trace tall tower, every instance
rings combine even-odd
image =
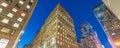
[[[85,48],[102,48],[102,46],[95,31],[93,29],[91,25],[87,22],[86,22],[82,24],[81,23],[80,30],[82,33],[82,37],[81,41],[84,47]]]
[[[18,43],[20,40],[20,38],[22,34],[24,31],[24,29],[27,24],[29,20],[36,5],[37,1],[38,0],[0,0],[0,48],[15,48]]]
[[[104,29],[105,32],[108,37],[111,44],[112,44],[113,48],[120,48],[120,34],[119,36],[120,32],[119,34],[120,28],[120,21],[113,12],[109,9],[108,9],[104,3],[102,3],[94,8],[94,12],[97,18],[101,25]]]
[[[119,4],[120,0],[102,0],[107,7],[116,15],[119,20],[120,18],[120,2]]]
[[[35,38],[31,43],[31,45],[30,43],[31,48],[38,48],[36,47],[43,48],[78,48],[78,44],[76,38],[76,36],[74,28],[74,23],[72,19],[69,14],[68,14],[66,10],[64,10],[64,9],[59,3],[57,6],[51,13],[47,19],[45,23],[42,28],[41,27],[40,33],[37,34]],[[37,37],[37,36],[41,36],[42,37]],[[43,34],[40,34],[41,33]]]

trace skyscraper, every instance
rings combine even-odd
[[[113,47],[114,48],[120,48],[120,34],[119,36],[120,32],[119,34],[120,28],[120,21],[112,11],[107,7],[106,6],[104,3],[102,3],[100,4],[94,8],[94,12],[97,18],[104,30],[109,39],[110,42]]]
[[[80,30],[82,33],[82,37],[81,41],[84,47],[85,48],[102,48],[102,46],[95,31],[93,29],[91,25],[87,22],[86,22],[82,24],[81,23]]]
[[[57,6],[51,13],[45,22],[39,33],[37,33],[36,37],[34,39],[30,44],[30,47],[33,48],[78,48],[78,44],[76,38],[76,36],[74,28],[74,23],[72,19],[66,10],[59,4]]]
[[[37,0],[0,0],[0,48],[15,48],[18,43],[20,40],[20,38],[22,34],[24,31],[24,29],[28,22],[31,16],[37,2]]]
[[[102,0],[107,7],[116,15],[119,20],[120,18],[120,0]]]

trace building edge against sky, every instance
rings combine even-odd
[[[118,17],[119,20],[120,18],[120,0],[102,0],[109,9]]]
[[[103,28],[103,29],[108,37],[108,39],[111,44],[113,48],[120,48],[119,44],[120,46],[120,38],[119,40],[120,35],[119,37],[120,32],[119,34],[120,28],[120,21],[114,13],[103,3],[100,4],[94,8],[94,12],[96,16],[96,17],[100,23]]]
[[[17,48],[17,45],[20,40],[22,33],[23,33],[26,26],[29,20],[36,5],[38,0],[1,0],[0,3],[0,48]]]
[[[51,13],[46,20],[43,26],[37,34],[31,43],[30,43],[28,48],[30,47],[33,48],[38,48],[36,47],[44,48],[48,47],[53,48],[78,48],[78,42],[77,44],[76,34],[74,28],[74,23],[72,19],[66,10],[64,10],[64,9],[59,3],[56,7]]]

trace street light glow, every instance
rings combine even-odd
[[[119,46],[120,44],[120,42],[116,42],[115,44]]]

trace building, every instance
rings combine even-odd
[[[23,48],[28,48],[28,45],[26,43]]]
[[[36,5],[37,1],[38,0],[0,0],[0,48],[16,48],[17,45],[20,40],[21,36],[24,31],[24,29],[27,24],[29,20]]]
[[[102,0],[107,7],[116,15],[119,20],[120,18],[120,2],[119,4],[120,0]]]
[[[84,48],[83,44],[79,43],[78,44],[79,48]]]
[[[82,33],[82,37],[81,41],[83,45],[84,48],[102,48],[102,46],[95,31],[93,29],[91,25],[87,22],[86,22],[82,24],[81,23],[80,30]]]
[[[111,44],[113,48],[120,48],[120,34],[119,36],[120,32],[119,34],[120,28],[120,21],[112,11],[103,3],[100,4],[94,8],[94,12],[96,16],[96,17],[100,23],[104,30],[109,39],[109,41]]]
[[[74,27],[74,23],[72,19],[66,10],[59,4],[57,6],[51,13],[45,22],[39,33],[38,33],[34,39],[30,44],[29,46],[32,48],[78,48],[78,45],[75,32]]]

